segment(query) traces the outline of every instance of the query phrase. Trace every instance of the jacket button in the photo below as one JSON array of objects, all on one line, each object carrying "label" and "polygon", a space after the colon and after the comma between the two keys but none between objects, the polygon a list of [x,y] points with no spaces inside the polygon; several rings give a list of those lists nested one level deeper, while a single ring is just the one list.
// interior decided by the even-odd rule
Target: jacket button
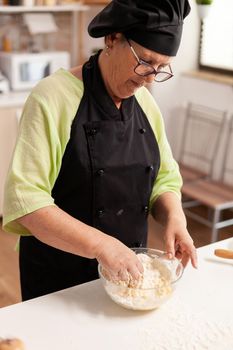
[{"label": "jacket button", "polygon": [[97,173],[99,176],[103,176],[104,174],[104,170],[103,169],[99,169],[97,172]]},{"label": "jacket button", "polygon": [[149,207],[147,206],[143,206],[143,211],[144,213],[148,213],[149,211]]},{"label": "jacket button", "polygon": [[105,213],[104,209],[99,209],[97,213],[99,218],[102,217],[103,217],[104,213]]},{"label": "jacket button", "polygon": [[97,133],[97,129],[93,128],[88,130],[88,134],[89,136],[93,136]]},{"label": "jacket button", "polygon": [[143,134],[146,132],[146,129],[144,128],[140,128],[139,131],[142,135]]},{"label": "jacket button", "polygon": [[152,165],[148,166],[147,165],[146,170],[149,172],[154,170],[154,166]]},{"label": "jacket button", "polygon": [[142,243],[138,242],[135,242],[134,246],[135,248],[139,248],[143,246]]},{"label": "jacket button", "polygon": [[117,216],[121,216],[123,214],[124,210],[125,209],[122,209],[118,210],[116,214]]}]

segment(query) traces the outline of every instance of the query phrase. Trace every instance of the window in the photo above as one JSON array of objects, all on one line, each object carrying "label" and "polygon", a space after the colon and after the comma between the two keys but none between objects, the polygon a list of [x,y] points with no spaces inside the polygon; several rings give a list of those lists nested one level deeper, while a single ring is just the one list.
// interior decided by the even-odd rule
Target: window
[{"label": "window", "polygon": [[202,22],[201,30],[200,51],[200,68],[204,68],[214,70],[224,71],[229,73],[233,73],[233,0],[213,0],[210,10],[209,15]]}]

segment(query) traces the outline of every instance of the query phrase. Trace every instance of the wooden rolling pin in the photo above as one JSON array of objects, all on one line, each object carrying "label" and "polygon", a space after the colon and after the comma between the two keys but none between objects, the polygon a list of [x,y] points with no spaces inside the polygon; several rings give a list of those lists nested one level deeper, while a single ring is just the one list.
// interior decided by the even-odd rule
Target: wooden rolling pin
[{"label": "wooden rolling pin", "polygon": [[216,249],[214,252],[215,255],[219,257],[229,259],[233,259],[233,250],[223,249]]}]

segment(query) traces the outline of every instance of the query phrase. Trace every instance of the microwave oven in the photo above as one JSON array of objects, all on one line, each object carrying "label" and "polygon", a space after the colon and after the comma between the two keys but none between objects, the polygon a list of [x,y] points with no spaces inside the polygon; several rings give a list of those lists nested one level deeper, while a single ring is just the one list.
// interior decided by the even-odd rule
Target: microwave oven
[{"label": "microwave oven", "polygon": [[0,52],[0,69],[4,74],[7,78],[9,82],[11,90],[16,91],[28,90],[35,86],[38,81],[54,72],[60,68],[69,69],[70,67],[70,54],[65,51],[57,51],[49,52],[50,51],[35,53],[19,52]]}]

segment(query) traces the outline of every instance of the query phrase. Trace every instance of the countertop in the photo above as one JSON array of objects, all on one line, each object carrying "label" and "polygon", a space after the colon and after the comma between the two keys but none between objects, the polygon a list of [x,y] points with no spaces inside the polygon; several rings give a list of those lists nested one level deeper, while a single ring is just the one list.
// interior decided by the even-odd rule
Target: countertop
[{"label": "countertop", "polygon": [[99,280],[88,283],[32,300],[0,309],[0,337],[18,337],[25,342],[27,350],[87,350],[91,349],[112,350],[196,350],[229,350],[233,349],[233,261],[214,257],[214,248],[228,248],[233,249],[233,237],[198,249],[199,266],[198,270],[193,269],[190,264],[186,269],[172,298],[160,308],[152,311],[142,312],[124,309],[114,303],[106,294]]}]

